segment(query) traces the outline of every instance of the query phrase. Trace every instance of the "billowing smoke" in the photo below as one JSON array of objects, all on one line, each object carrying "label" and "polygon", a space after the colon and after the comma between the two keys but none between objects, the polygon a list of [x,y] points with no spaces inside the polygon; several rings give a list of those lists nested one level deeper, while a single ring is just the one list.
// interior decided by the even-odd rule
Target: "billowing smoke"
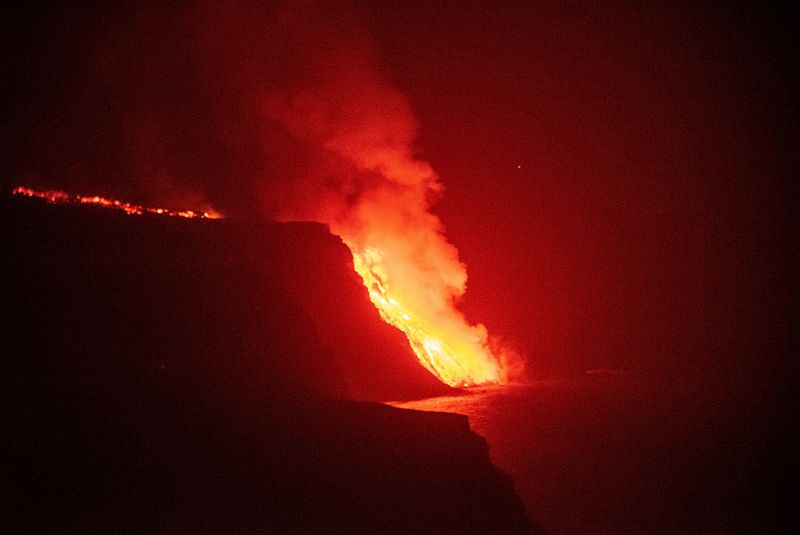
[{"label": "billowing smoke", "polygon": [[268,96],[266,107],[267,116],[285,125],[290,132],[318,150],[316,163],[302,180],[303,195],[282,207],[281,217],[285,219],[310,219],[323,222],[355,248],[379,247],[386,256],[387,264],[394,265],[392,257],[411,259],[419,274],[404,274],[421,282],[421,291],[440,307],[451,298],[463,294],[466,282],[466,271],[459,261],[457,250],[443,237],[441,221],[429,211],[430,204],[443,189],[438,177],[428,163],[415,157],[415,141],[418,127],[407,98],[387,82],[380,72],[368,43],[348,41],[342,43],[315,43],[307,58],[307,64],[313,67],[313,82],[292,88],[288,93]]},{"label": "billowing smoke", "polygon": [[467,273],[455,247],[445,238],[441,221],[428,209],[444,188],[429,163],[414,156],[418,126],[407,98],[389,83],[377,65],[374,48],[357,31],[347,37],[318,31],[325,23],[318,19],[319,14],[300,11],[291,17],[301,48],[302,63],[309,69],[307,78],[287,92],[269,95],[265,105],[266,116],[286,126],[290,132],[310,145],[316,152],[317,164],[304,179],[305,188],[298,204],[284,206],[283,217],[324,221],[353,250],[356,266],[385,320],[405,331],[422,364],[448,384],[463,385],[505,381],[505,374],[487,346],[487,331],[482,325],[470,326],[454,305],[466,288]]}]

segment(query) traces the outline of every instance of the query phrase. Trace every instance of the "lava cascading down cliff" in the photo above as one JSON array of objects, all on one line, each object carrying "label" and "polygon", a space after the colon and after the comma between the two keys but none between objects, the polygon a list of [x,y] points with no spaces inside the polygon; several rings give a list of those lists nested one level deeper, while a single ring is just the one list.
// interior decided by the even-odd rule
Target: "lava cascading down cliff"
[{"label": "lava cascading down cliff", "polygon": [[392,188],[374,191],[364,196],[346,219],[329,223],[332,231],[341,237],[353,254],[355,269],[361,277],[372,301],[385,321],[403,331],[421,364],[442,381],[451,386],[467,386],[504,382],[506,378],[500,360],[494,356],[488,346],[486,328],[482,325],[470,325],[455,306],[455,301],[466,289],[466,267],[458,260],[458,250],[444,237],[440,221],[425,209],[424,191],[418,192],[412,186],[406,191]]},{"label": "lava cascading down cliff", "polygon": [[267,118],[283,125],[317,153],[317,164],[303,178],[299,202],[285,209],[283,220],[316,220],[327,224],[333,233],[341,237],[353,254],[354,266],[384,320],[404,332],[421,364],[443,382],[453,387],[506,382],[506,356],[492,353],[484,325],[471,325],[455,305],[466,289],[466,268],[459,258],[457,249],[446,239],[441,221],[429,209],[444,187],[429,163],[415,157],[416,122],[408,99],[385,79],[378,68],[374,50],[367,37],[342,38],[336,33],[319,33],[320,26],[312,23],[307,27],[297,26],[299,61],[313,73],[290,90],[269,95],[265,108]]}]

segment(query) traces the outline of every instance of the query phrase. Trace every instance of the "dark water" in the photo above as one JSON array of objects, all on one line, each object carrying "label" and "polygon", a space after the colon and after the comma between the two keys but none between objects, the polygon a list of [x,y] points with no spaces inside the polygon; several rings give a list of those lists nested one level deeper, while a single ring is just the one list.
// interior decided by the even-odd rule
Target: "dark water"
[{"label": "dark water", "polygon": [[524,500],[530,519],[552,534],[603,533],[739,533],[788,531],[784,506],[787,499],[780,484],[785,452],[781,420],[770,384],[721,385],[711,380],[646,379],[625,374],[598,373],[554,380],[471,390],[463,395],[392,404],[400,407],[465,414],[469,417],[472,429],[487,440],[493,461],[514,479],[516,490]]}]

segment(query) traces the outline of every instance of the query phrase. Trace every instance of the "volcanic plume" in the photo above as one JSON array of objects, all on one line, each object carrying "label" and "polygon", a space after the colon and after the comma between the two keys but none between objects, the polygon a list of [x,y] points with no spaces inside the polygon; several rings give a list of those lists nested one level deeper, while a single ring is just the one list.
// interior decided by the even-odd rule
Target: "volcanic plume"
[{"label": "volcanic plume", "polygon": [[266,101],[267,117],[278,121],[318,153],[318,163],[303,180],[303,191],[298,202],[284,208],[284,219],[309,219],[323,222],[350,247],[355,267],[385,321],[404,331],[421,364],[446,384],[458,386],[505,382],[506,376],[501,360],[490,350],[484,325],[470,325],[455,305],[466,289],[467,272],[454,245],[446,239],[441,221],[429,209],[444,187],[429,163],[415,156],[417,125],[407,98],[390,84],[378,70],[375,53],[366,38],[341,40],[339,35],[314,35],[319,25],[305,27],[300,22],[297,34],[305,45],[303,63],[310,67],[309,80],[282,94],[271,94]]}]

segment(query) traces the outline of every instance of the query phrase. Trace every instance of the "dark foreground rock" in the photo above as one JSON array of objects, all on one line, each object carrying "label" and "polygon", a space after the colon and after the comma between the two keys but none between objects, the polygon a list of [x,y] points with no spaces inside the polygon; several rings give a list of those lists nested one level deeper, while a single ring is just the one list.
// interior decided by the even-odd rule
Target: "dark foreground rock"
[{"label": "dark foreground rock", "polygon": [[[127,362],[170,355],[175,349],[220,363],[231,356],[273,354],[269,365],[282,367],[282,373],[270,374],[277,380],[289,376],[327,394],[348,392],[348,398],[383,401],[441,395],[450,390],[420,366],[402,333],[384,324],[352,266],[352,258],[346,247],[322,225],[313,223],[277,223],[230,220],[190,220],[152,216],[133,216],[93,206],[47,205],[37,199],[1,196],[0,207],[4,249],[3,259],[9,292],[16,298],[17,316],[38,318],[33,335],[24,343],[50,344],[46,351],[108,352]],[[303,351],[305,359],[289,358],[284,344],[279,352],[269,345],[295,343],[290,352]],[[306,333],[305,337],[286,338],[280,330]],[[290,370],[301,362],[302,369]]]},{"label": "dark foreground rock", "polygon": [[[313,277],[318,295],[345,274],[346,251],[315,225],[245,225],[241,223],[138,217],[84,207],[46,206],[30,199],[3,199],[3,356],[4,488],[3,533],[522,533],[531,531],[509,479],[490,463],[486,443],[471,431],[464,416],[405,411],[377,404],[346,400],[346,366],[361,357],[334,358],[337,348],[326,343],[306,309],[316,297],[297,298],[297,288]],[[358,293],[337,299],[344,308],[366,297]],[[354,314],[328,303],[326,313]],[[345,291],[338,287],[329,290],[335,296]]]}]

